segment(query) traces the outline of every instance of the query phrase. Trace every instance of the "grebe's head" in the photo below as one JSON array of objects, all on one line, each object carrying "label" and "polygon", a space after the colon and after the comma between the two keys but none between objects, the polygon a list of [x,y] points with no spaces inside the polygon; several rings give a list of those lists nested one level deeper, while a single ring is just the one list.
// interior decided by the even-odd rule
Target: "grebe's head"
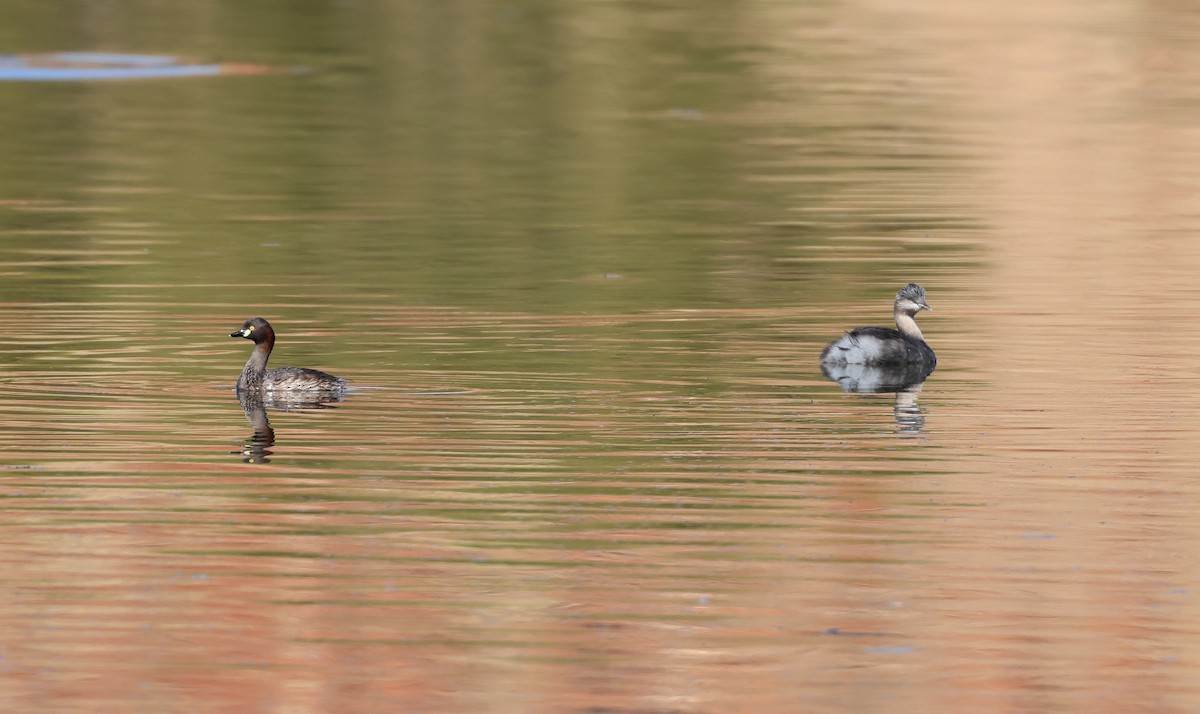
[{"label": "grebe's head", "polygon": [[229,335],[230,337],[235,338],[239,337],[249,339],[258,344],[271,338],[273,342],[274,333],[271,325],[264,319],[260,317],[255,317],[245,321],[242,327]]},{"label": "grebe's head", "polygon": [[910,283],[900,290],[897,294],[895,300],[895,307],[896,311],[905,313],[910,315],[914,315],[921,310],[934,311],[926,302],[926,294],[924,288],[914,283]]}]

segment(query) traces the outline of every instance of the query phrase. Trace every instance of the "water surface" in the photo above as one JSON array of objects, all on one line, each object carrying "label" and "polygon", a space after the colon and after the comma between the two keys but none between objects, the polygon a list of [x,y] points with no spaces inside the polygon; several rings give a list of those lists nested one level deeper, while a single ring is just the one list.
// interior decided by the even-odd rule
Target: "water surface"
[{"label": "water surface", "polygon": [[[1196,358],[1188,323],[1200,299],[1194,73],[1200,16],[1185,8],[1058,3],[1029,7],[750,3],[511,3],[486,6],[375,2],[302,10],[210,2],[172,9],[156,4],[65,16],[32,2],[2,8],[11,51],[169,52],[204,62],[311,68],[307,73],[124,83],[0,84],[0,505],[5,584],[0,590],[0,704],[11,711],[532,712],[1194,711],[1197,611]],[[929,380],[900,393],[849,393],[822,375],[815,355],[844,328],[888,322],[893,293],[910,280],[923,284],[936,311],[919,319],[940,360]],[[254,314],[270,318],[280,335],[273,364],[321,368],[352,380],[346,400],[317,408],[244,409],[231,390],[250,346],[226,335]]]}]

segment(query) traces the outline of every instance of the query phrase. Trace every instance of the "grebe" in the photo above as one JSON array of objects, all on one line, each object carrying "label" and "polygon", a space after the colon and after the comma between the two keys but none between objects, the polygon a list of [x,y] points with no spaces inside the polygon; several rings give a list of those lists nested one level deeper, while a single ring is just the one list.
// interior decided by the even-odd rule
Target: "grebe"
[{"label": "grebe", "polygon": [[898,330],[884,327],[861,327],[845,333],[825,347],[820,358],[822,364],[841,365],[845,364],[866,365],[921,365],[927,375],[936,365],[936,356],[926,342],[913,317],[921,310],[933,310],[926,302],[925,290],[920,285],[909,283],[896,294],[893,313]]},{"label": "grebe", "polygon": [[275,334],[270,324],[264,318],[256,317],[246,320],[241,329],[229,334],[234,338],[240,337],[252,340],[255,346],[237,382],[237,393],[309,391],[339,392],[345,388],[345,380],[324,372],[312,369],[288,367],[275,369],[265,369],[275,342]]}]

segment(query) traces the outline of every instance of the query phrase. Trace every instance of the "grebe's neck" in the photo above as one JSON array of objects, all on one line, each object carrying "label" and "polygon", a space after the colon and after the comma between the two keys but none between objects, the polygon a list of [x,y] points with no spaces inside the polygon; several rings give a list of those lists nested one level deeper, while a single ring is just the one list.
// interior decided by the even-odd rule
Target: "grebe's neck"
[{"label": "grebe's neck", "polygon": [[924,342],[924,337],[913,316],[897,308],[894,312],[895,321],[898,329],[904,336]]},{"label": "grebe's neck", "polygon": [[261,386],[266,367],[273,345],[273,336],[269,336],[268,339],[256,345],[244,367],[238,381],[238,386],[240,390],[257,388]]}]

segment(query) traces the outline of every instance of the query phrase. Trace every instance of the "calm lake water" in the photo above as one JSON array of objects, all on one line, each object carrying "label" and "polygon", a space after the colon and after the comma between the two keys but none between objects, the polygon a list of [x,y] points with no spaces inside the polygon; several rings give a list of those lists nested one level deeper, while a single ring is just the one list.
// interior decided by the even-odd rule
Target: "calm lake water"
[{"label": "calm lake water", "polygon": [[[1200,711],[1200,472],[1200,338],[1191,326],[1200,304],[1200,10],[1179,4],[860,2],[365,2],[263,5],[214,1],[62,6],[26,1],[0,6],[4,53],[75,51],[174,53],[195,63],[274,68],[195,79],[0,84],[0,711],[25,712],[358,712],[647,714],[931,712]],[[899,393],[850,393],[823,375],[816,358],[826,341],[857,324],[887,324],[897,288],[920,281],[936,311],[919,318],[940,365],[924,384]],[[251,345],[226,335],[259,314],[280,333],[272,364],[328,369],[355,385],[344,401],[315,408],[244,409],[231,390]]]}]

